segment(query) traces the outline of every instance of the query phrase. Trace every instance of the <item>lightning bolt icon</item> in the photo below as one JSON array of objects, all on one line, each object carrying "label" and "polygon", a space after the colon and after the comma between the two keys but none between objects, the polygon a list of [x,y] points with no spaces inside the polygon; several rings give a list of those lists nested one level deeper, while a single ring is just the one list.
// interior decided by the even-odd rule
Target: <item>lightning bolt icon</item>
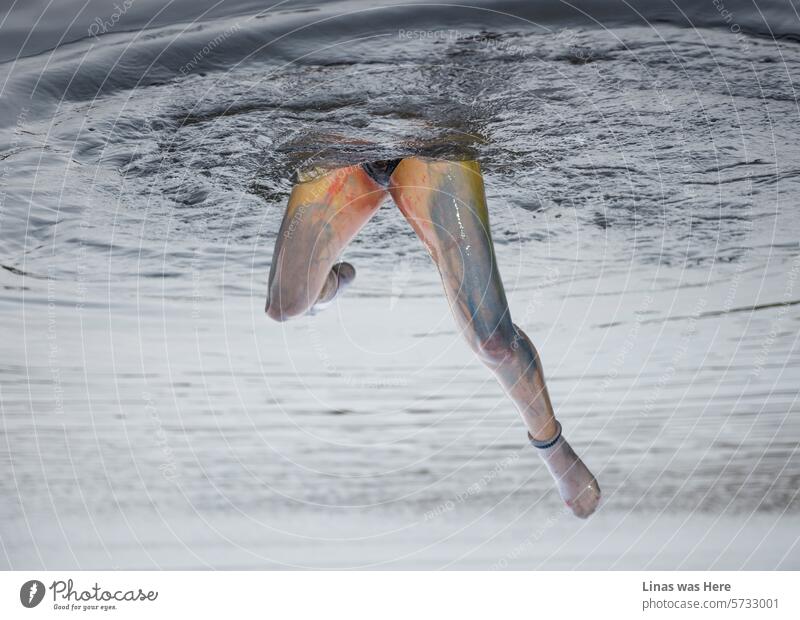
[{"label": "lightning bolt icon", "polygon": [[37,592],[37,585],[35,582],[31,585],[29,595],[29,603],[32,602],[32,601],[34,597]]}]

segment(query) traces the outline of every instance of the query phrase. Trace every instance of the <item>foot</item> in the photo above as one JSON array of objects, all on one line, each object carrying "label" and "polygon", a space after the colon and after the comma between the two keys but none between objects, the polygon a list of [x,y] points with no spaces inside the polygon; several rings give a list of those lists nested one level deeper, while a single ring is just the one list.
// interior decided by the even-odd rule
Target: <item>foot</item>
[{"label": "foot", "polygon": [[536,449],[540,455],[557,484],[561,497],[576,516],[584,519],[590,516],[597,509],[601,495],[601,491],[596,479],[565,439],[560,434],[557,440],[549,447]]},{"label": "foot", "polygon": [[308,313],[313,314],[326,308],[352,283],[355,278],[356,273],[355,268],[349,263],[345,262],[341,262],[336,264],[332,267],[325,285],[317,301]]}]

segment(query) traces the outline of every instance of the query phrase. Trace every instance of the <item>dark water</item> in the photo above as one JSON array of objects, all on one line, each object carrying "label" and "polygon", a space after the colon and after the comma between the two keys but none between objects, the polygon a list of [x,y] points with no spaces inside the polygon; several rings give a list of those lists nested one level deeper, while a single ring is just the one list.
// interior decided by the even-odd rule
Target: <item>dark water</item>
[{"label": "dark water", "polygon": [[[352,293],[324,314],[285,325],[269,324],[263,314],[266,272],[294,171],[310,166],[426,152],[476,157],[485,171],[495,243],[514,315],[540,348],[557,413],[605,488],[607,518],[563,528],[589,528],[604,540],[623,531],[632,550],[653,526],[667,538],[695,523],[697,567],[797,566],[796,538],[785,525],[800,509],[798,460],[800,153],[797,137],[800,21],[789,3],[637,3],[628,8],[614,3],[485,3],[470,9],[289,2],[264,11],[260,4],[171,3],[167,9],[136,1],[112,24],[113,7],[59,3],[44,10],[44,2],[13,9],[0,24],[0,139],[0,333],[4,355],[0,363],[2,540],[11,566],[170,565],[155,549],[186,539],[214,543],[180,565],[221,565],[238,531],[261,541],[280,522],[285,531],[317,541],[327,528],[364,528],[377,538],[410,528],[402,544],[425,549],[427,532],[455,541],[465,518],[485,528],[463,545],[481,546],[485,568],[505,555],[490,541],[507,527],[559,513],[546,474],[528,451],[513,407],[458,337],[425,252],[397,211],[387,204],[345,253],[360,272]],[[763,543],[761,561],[704,551],[719,524],[731,536]],[[561,555],[562,566],[646,566],[633,551],[622,560],[582,547],[581,555]],[[354,543],[336,551],[344,566],[398,559],[396,543],[372,553]],[[280,555],[282,564],[319,565],[270,548],[258,550],[256,565]],[[125,544],[142,552],[125,557]]]}]

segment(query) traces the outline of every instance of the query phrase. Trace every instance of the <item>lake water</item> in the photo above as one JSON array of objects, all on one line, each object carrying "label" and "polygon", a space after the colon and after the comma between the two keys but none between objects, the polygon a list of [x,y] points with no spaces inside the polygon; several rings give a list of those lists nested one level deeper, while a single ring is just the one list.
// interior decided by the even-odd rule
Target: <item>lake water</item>
[{"label": "lake water", "polygon": [[[577,9],[550,3],[485,2],[470,9],[343,3],[171,3],[135,1],[122,11],[99,4],[30,2],[0,20],[0,386],[0,518],[1,566],[18,569],[197,567],[799,568],[800,310],[800,149],[796,85],[800,79],[800,18],[781,2],[686,5],[683,12],[670,3],[578,3]],[[526,329],[542,356],[553,402],[568,437],[598,478],[605,494],[602,510],[586,523],[565,514],[510,402],[456,333],[434,266],[396,208],[387,202],[343,256],[359,270],[353,288],[325,313],[284,324],[271,323],[263,312],[272,248],[296,169],[317,160],[360,161],[455,144],[480,159],[485,176],[495,244],[515,323]]]}]

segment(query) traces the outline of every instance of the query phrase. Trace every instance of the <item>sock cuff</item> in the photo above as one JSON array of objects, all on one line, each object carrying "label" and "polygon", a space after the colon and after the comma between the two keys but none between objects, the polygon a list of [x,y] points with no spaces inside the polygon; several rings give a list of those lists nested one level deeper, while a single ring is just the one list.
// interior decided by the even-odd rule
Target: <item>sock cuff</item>
[{"label": "sock cuff", "polygon": [[544,440],[540,440],[534,439],[528,431],[528,438],[531,445],[538,449],[546,449],[551,447],[558,441],[561,436],[562,432],[562,428],[560,422],[557,420],[555,420],[556,428],[557,429],[555,434],[552,438]]}]

